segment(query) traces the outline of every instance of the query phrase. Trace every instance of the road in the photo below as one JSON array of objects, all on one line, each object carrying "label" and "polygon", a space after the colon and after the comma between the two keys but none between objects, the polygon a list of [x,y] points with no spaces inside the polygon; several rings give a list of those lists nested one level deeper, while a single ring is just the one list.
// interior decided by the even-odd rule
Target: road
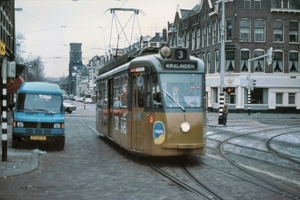
[{"label": "road", "polygon": [[[11,177],[0,177],[0,199],[79,199],[200,199],[154,171],[149,167],[125,156],[120,152],[120,148],[103,138],[95,130],[95,104],[87,104],[84,108],[82,103],[74,102],[77,107],[76,111],[70,114],[66,113],[66,143],[64,151],[56,151],[49,149],[38,155],[37,169],[29,173]],[[274,197],[273,199],[290,199],[282,195],[261,187],[275,187],[265,183],[259,182],[259,186],[247,181],[249,179],[258,183],[257,178],[251,175],[250,178],[236,166],[230,162],[236,163],[256,173],[290,189],[296,192],[300,187],[300,179],[299,164],[288,162],[266,152],[265,144],[271,137],[285,132],[291,134],[286,137],[282,138],[292,153],[299,155],[296,147],[292,148],[291,143],[300,141],[299,128],[299,115],[291,115],[257,114],[249,116],[245,114],[229,114],[227,128],[217,124],[218,113],[208,113],[207,118],[207,155],[196,157],[202,164],[193,167],[202,175],[202,181],[207,184],[223,199],[263,199]],[[272,147],[278,149],[284,149],[278,139],[270,141]],[[171,171],[175,172],[179,169],[171,166]],[[33,151],[21,149],[19,153]],[[9,149],[12,146],[9,139]],[[276,187],[272,190],[280,191]],[[177,176],[183,175],[178,172]]]}]

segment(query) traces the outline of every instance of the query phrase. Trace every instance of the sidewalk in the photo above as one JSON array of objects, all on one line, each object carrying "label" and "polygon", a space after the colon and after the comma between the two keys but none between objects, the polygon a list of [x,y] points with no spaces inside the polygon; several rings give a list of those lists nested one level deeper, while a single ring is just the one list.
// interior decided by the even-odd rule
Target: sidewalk
[{"label": "sidewalk", "polygon": [[27,152],[23,152],[24,150],[21,151],[16,149],[16,150],[9,148],[8,147],[7,157],[7,161],[2,161],[2,152],[1,150],[0,173],[0,179],[6,178],[10,177],[28,173],[33,171],[37,169],[38,168],[39,158],[39,154],[34,152],[33,150]]},{"label": "sidewalk", "polygon": [[39,152],[35,152],[32,150],[23,150],[13,149],[11,146],[11,133],[12,127],[11,129],[11,125],[9,122],[7,129],[8,144],[7,145],[7,161],[2,161],[2,139],[0,142],[0,179],[16,176],[27,173],[33,171],[38,168],[39,158],[38,160],[39,154]]}]

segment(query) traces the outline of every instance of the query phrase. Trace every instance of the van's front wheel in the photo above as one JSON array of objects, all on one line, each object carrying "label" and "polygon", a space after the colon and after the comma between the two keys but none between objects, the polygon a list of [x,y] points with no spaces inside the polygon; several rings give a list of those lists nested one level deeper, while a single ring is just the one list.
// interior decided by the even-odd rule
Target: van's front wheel
[{"label": "van's front wheel", "polygon": [[19,146],[20,141],[19,138],[17,138],[13,136],[12,139],[12,148],[18,148]]},{"label": "van's front wheel", "polygon": [[64,149],[65,141],[65,137],[64,136],[60,138],[57,140],[57,150],[63,150]]}]

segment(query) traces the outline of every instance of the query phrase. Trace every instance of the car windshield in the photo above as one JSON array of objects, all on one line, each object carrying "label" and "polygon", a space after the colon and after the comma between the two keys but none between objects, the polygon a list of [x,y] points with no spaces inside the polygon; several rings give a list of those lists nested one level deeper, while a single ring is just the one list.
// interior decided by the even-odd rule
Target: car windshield
[{"label": "car windshield", "polygon": [[26,94],[20,93],[18,96],[17,100],[17,104],[16,111],[21,112],[35,112],[40,113],[38,112],[53,113],[61,113],[62,111],[62,105],[61,107],[62,102],[62,98],[60,95],[30,94]]},{"label": "car windshield", "polygon": [[163,100],[166,107],[181,107],[184,111],[185,107],[202,107],[202,100],[201,95],[203,91],[202,84],[202,74],[160,74],[161,83],[163,94]]}]

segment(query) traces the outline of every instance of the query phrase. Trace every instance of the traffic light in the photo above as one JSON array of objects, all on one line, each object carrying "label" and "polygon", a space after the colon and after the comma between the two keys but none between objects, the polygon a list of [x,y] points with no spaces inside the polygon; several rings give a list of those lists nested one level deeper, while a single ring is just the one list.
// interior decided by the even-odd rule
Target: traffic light
[{"label": "traffic light", "polygon": [[235,88],[229,87],[226,88],[226,93],[228,94],[235,93]]},{"label": "traffic light", "polygon": [[256,80],[255,79],[251,79],[251,83],[250,87],[251,85],[251,90],[254,90],[254,88],[256,85]]}]

